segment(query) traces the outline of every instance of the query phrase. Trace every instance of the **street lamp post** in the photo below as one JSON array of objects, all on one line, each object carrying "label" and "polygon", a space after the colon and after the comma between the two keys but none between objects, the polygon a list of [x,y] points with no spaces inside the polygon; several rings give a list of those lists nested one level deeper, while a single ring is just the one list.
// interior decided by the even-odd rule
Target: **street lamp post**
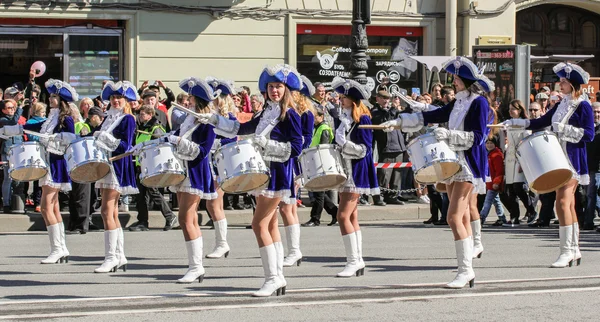
[{"label": "street lamp post", "polygon": [[366,76],[368,68],[366,51],[368,48],[368,40],[366,30],[366,24],[370,24],[370,0],[353,0],[352,23],[352,27],[350,48],[352,49],[351,56],[350,69],[352,76],[352,78],[361,84],[365,85],[367,82]]}]

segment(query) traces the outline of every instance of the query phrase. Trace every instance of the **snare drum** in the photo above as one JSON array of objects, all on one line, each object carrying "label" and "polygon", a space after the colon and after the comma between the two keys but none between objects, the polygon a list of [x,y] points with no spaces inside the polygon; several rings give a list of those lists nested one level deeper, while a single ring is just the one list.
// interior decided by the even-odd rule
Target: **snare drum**
[{"label": "snare drum", "polygon": [[268,183],[270,176],[270,172],[259,151],[259,149],[254,143],[252,139],[246,139],[229,143],[220,147],[214,154],[214,163],[217,169],[218,177],[218,182],[222,190],[229,193],[242,193],[254,190],[263,187]]},{"label": "snare drum", "polygon": [[304,150],[299,157],[302,172],[302,176],[304,180],[304,188],[310,191],[321,191],[332,190],[337,188],[345,183],[347,179],[343,166],[344,162],[341,157],[340,149],[337,145],[323,144],[315,147]]},{"label": "snare drum", "polygon": [[46,159],[46,149],[38,142],[31,141],[29,142],[24,142],[11,146],[8,153],[9,170],[8,171],[11,178],[17,181],[34,181],[42,178],[48,173],[48,165]]},{"label": "snare drum", "polygon": [[150,144],[143,147],[138,157],[140,165],[140,182],[145,186],[151,188],[162,188],[170,186],[175,186],[181,183],[186,177],[186,169],[182,161],[175,157],[174,150],[174,146],[170,143],[164,142],[160,143]]},{"label": "snare drum", "polygon": [[110,165],[107,154],[104,149],[99,148],[94,137],[82,137],[72,142],[66,150],[65,153],[65,159],[67,162],[67,170],[71,179],[76,182],[81,183],[90,183],[98,181],[107,175],[110,171]]},{"label": "snare drum", "polygon": [[443,183],[439,182],[435,184],[435,190],[441,193],[446,193],[447,191],[447,185]]},{"label": "snare drum", "polygon": [[520,163],[530,188],[541,194],[551,192],[561,187],[569,181],[573,177],[573,172],[569,161],[564,153],[558,138],[555,133],[545,131],[532,134],[524,138],[517,146],[517,157]]},{"label": "snare drum", "polygon": [[412,140],[407,147],[408,152],[415,175],[415,180],[422,184],[431,184],[443,181],[453,176],[461,170],[461,166],[456,153],[452,151],[446,142],[437,140],[432,132],[420,136]]}]

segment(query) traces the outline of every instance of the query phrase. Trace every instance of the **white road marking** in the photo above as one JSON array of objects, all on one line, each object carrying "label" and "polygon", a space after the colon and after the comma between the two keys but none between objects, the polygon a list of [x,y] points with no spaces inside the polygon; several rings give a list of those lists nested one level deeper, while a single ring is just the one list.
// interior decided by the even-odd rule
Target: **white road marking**
[{"label": "white road marking", "polygon": [[534,290],[512,291],[505,291],[489,293],[459,293],[439,295],[410,296],[406,297],[395,297],[379,299],[357,299],[335,300],[325,300],[302,302],[270,303],[264,303],[229,305],[208,306],[206,307],[196,306],[180,308],[138,309],[103,311],[72,312],[45,314],[26,314],[18,315],[0,316],[0,320],[21,319],[28,319],[72,317],[108,315],[122,315],[177,312],[193,312],[213,310],[238,309],[264,308],[287,307],[337,305],[357,304],[366,303],[381,303],[447,299],[483,297],[517,295],[544,294],[554,293],[595,292],[600,291],[600,287],[592,287],[588,288],[577,288]]},{"label": "white road marking", "polygon": [[[191,297],[231,296],[250,295],[255,291],[236,291],[216,292],[206,291],[207,292],[161,294],[153,295],[123,296],[107,297],[71,298],[20,300],[8,300],[0,301],[0,306],[34,304],[75,302],[116,301],[122,301],[142,299],[157,299],[166,298]],[[319,288],[309,288],[290,289],[285,292],[297,294],[338,291],[351,290],[385,289],[408,288],[442,288],[447,283],[414,283],[412,284],[384,284],[376,285],[354,286],[327,287]],[[555,277],[545,278],[523,279],[492,280],[486,281],[477,280],[476,285],[533,282],[543,282],[556,281],[600,279],[600,275],[585,276]]]}]

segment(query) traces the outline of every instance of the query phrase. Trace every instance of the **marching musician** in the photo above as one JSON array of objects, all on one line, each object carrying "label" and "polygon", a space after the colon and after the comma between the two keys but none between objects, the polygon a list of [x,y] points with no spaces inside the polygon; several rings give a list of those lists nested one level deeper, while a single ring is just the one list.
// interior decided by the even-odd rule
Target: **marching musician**
[{"label": "marching musician", "polygon": [[[228,257],[230,248],[227,242],[227,221],[224,210],[224,191],[219,187],[217,187],[218,198],[211,200],[207,200],[206,204],[207,210],[210,214],[213,221],[215,232],[215,246],[212,252],[206,255],[206,258],[219,258],[223,256]],[[235,95],[235,90],[231,81],[220,80],[207,76],[206,81],[212,87],[214,91],[221,90],[220,94],[213,102],[214,112],[233,121],[237,120],[234,113],[235,106],[231,95]],[[211,149],[211,161],[212,155],[216,150],[222,146],[236,141],[238,138],[229,138],[217,135],[215,140]],[[211,168],[213,171],[216,177],[216,168]],[[217,186],[216,178],[215,181],[215,186]]]},{"label": "marching musician", "polygon": [[[421,129],[424,124],[448,122],[448,128],[437,127],[433,132],[437,140],[447,140],[454,151],[456,150],[462,170],[445,182],[450,200],[447,219],[454,236],[458,265],[458,273],[453,281],[445,285],[449,288],[462,288],[468,284],[473,288],[475,275],[472,265],[473,251],[472,229],[470,223],[470,194],[484,194],[486,189],[485,180],[487,161],[487,152],[485,146],[488,131],[487,126],[491,113],[487,99],[477,94],[479,90],[472,85],[479,79],[477,66],[465,57],[455,57],[444,64],[444,69],[454,75],[453,83],[456,94],[456,100],[439,109],[411,114],[402,114],[401,118],[383,123],[387,130],[391,131],[396,127],[401,127],[404,131],[415,132]],[[413,110],[422,110],[427,108],[427,104],[413,104]]]},{"label": "marching musician", "polygon": [[375,167],[373,162],[372,139],[372,129],[360,129],[359,125],[371,125],[371,116],[369,111],[362,101],[370,97],[369,91],[363,86],[355,81],[338,77],[333,79],[331,86],[334,90],[341,95],[341,103],[342,111],[340,115],[341,122],[335,132],[335,142],[341,147],[342,157],[345,161],[348,180],[339,188],[340,196],[339,207],[337,216],[344,244],[347,260],[345,267],[341,272],[337,273],[337,277],[347,277],[364,275],[365,264],[362,255],[362,232],[358,222],[358,201],[361,194],[379,195],[380,191]]},{"label": "marching musician", "polygon": [[[185,241],[188,258],[189,268],[183,277],[178,279],[177,283],[191,283],[196,280],[203,281],[205,270],[202,264],[203,241],[198,219],[197,209],[201,199],[213,200],[218,198],[212,174],[209,154],[216,136],[212,126],[200,122],[194,115],[190,114],[180,126],[179,130],[168,137],[168,141],[175,146],[175,156],[186,162],[187,175],[185,180],[177,186],[171,186],[171,190],[177,193],[179,208],[179,221]],[[210,113],[210,103],[218,96],[220,91],[213,91],[212,87],[203,80],[195,77],[191,77],[182,80],[179,84],[180,88],[189,95],[189,109],[195,113]]]},{"label": "marching musician", "polygon": [[557,268],[571,266],[575,260],[579,266],[581,259],[581,253],[579,247],[579,227],[575,207],[575,199],[574,194],[578,184],[589,185],[589,178],[585,145],[594,139],[594,121],[593,112],[587,96],[582,91],[582,85],[587,84],[590,77],[580,66],[569,63],[560,63],[552,69],[560,79],[560,90],[564,96],[557,107],[547,111],[543,116],[537,119],[511,119],[504,122],[505,126],[515,126],[530,129],[534,131],[545,127],[552,126],[552,131],[556,133],[572,166],[573,176],[569,182],[556,190],[556,210],[559,220],[560,256],[550,267]]},{"label": "marching musician", "polygon": [[[286,236],[286,244],[288,251],[283,261],[283,267],[289,267],[295,265],[300,265],[302,261],[302,254],[300,250],[300,226],[297,211],[298,205],[297,201],[298,183],[292,185],[290,198],[284,198],[279,207],[279,211],[283,219]],[[303,88],[299,91],[292,91],[292,96],[294,103],[293,107],[296,112],[301,118],[301,125],[303,141],[302,149],[306,149],[310,146],[312,135],[314,128],[314,116],[312,112],[313,104],[310,98],[315,91],[314,87],[308,78],[302,75]],[[301,174],[301,171],[298,156],[291,159],[293,166],[293,179]]]},{"label": "marching musician", "polygon": [[[95,273],[105,273],[115,271],[122,267],[125,272],[127,261],[124,251],[124,240],[123,231],[118,216],[118,203],[120,195],[132,195],[140,193],[136,184],[134,164],[130,154],[118,160],[113,161],[108,175],[96,182],[96,188],[101,189],[101,213],[104,225],[105,259],[101,266],[95,269]],[[103,88],[101,95],[102,101],[110,100],[110,107],[100,129],[93,134],[99,147],[110,152],[110,157],[118,156],[130,150],[135,139],[136,127],[136,122],[129,102],[139,100],[137,91],[133,84],[127,81],[117,82],[108,81]]]},{"label": "marching musician", "polygon": [[285,294],[285,289],[287,284],[283,275],[283,247],[278,227],[278,220],[275,212],[280,201],[291,197],[291,190],[294,185],[292,158],[297,157],[301,152],[303,140],[300,117],[293,107],[292,91],[302,89],[302,82],[300,76],[294,68],[288,65],[278,65],[265,68],[259,78],[259,89],[265,89],[268,95],[268,101],[262,113],[248,122],[242,124],[216,114],[203,114],[201,121],[215,126],[215,131],[223,136],[230,137],[255,133],[254,139],[257,145],[263,148],[263,157],[266,161],[270,161],[270,180],[265,188],[254,192],[257,197],[257,207],[252,221],[252,225],[259,247],[265,278],[264,284],[253,296],[265,297],[270,296],[274,293]]},{"label": "marching musician", "polygon": [[65,231],[59,204],[59,191],[68,192],[72,189],[67,169],[67,163],[64,157],[66,146],[75,138],[74,131],[74,119],[70,116],[71,110],[68,103],[78,100],[78,96],[75,90],[68,83],[58,80],[50,79],[44,84],[50,96],[49,100],[50,110],[48,118],[41,125],[41,129],[36,126],[30,127],[26,125],[26,129],[40,132],[45,135],[40,137],[39,142],[47,148],[49,165],[49,171],[45,177],[39,180],[42,188],[41,212],[47,227],[51,248],[51,253],[46,259],[42,260],[41,264],[50,264],[68,262],[69,252],[66,246]]}]

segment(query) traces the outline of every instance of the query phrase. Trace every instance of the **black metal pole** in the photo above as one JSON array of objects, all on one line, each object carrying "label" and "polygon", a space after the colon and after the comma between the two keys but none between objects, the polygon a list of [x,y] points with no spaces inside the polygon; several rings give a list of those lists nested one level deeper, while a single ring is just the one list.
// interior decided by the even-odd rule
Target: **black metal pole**
[{"label": "black metal pole", "polygon": [[352,28],[350,48],[352,49],[351,56],[350,69],[352,76],[352,78],[361,84],[365,85],[367,82],[366,76],[368,68],[366,51],[368,48],[368,40],[366,32],[366,23],[370,23],[370,0],[353,0],[353,9]]}]

